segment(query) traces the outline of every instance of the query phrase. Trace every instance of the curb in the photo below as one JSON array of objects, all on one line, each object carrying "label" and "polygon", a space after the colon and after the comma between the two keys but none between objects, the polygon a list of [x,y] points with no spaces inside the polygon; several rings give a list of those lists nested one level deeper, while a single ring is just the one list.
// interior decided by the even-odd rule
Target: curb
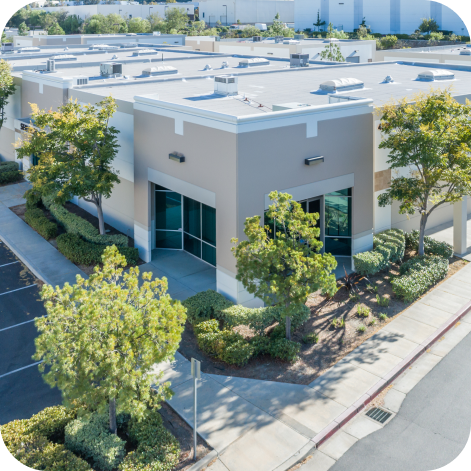
[{"label": "curb", "polygon": [[390,371],[351,406],[310,440],[317,449],[321,445],[361,411],[370,402],[389,385],[402,373],[432,345],[454,326],[462,318],[471,311],[471,300],[461,308],[457,313],[453,315],[407,356],[395,367]]},{"label": "curb", "polygon": [[188,467],[187,471],[201,471],[205,469],[206,469],[207,464],[208,466],[213,460],[218,458],[218,452],[215,449],[210,452],[205,456],[189,468]]}]

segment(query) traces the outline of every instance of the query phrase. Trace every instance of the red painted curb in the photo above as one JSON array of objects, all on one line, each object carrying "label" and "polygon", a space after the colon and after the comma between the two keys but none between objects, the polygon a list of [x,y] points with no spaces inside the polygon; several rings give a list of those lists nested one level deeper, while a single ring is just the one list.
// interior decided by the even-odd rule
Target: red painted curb
[{"label": "red painted curb", "polygon": [[317,448],[354,417],[370,402],[389,385],[433,344],[447,332],[467,314],[471,311],[471,300],[461,308],[444,323],[431,335],[426,339],[380,380],[349,408],[341,414],[315,436],[311,440]]}]

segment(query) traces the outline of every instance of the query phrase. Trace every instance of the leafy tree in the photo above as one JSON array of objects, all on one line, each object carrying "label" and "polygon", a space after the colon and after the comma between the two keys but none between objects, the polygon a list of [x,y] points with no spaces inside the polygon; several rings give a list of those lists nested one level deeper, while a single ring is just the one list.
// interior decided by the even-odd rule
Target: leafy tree
[{"label": "leafy tree", "polygon": [[2,59],[0,61],[0,131],[6,119],[5,114],[5,109],[8,102],[9,97],[15,93],[16,88],[14,84],[13,79],[11,72],[12,69],[10,63]]},{"label": "leafy tree", "polygon": [[[337,44],[334,44],[330,41],[324,50],[320,54],[321,59],[326,59],[330,61],[334,61],[341,62],[346,61],[342,54],[340,48]],[[330,40],[334,37],[334,31],[332,23],[329,23],[328,28],[328,32],[327,36]]]},{"label": "leafy tree", "polygon": [[17,144],[17,157],[21,158],[33,155],[40,156],[39,163],[28,170],[29,179],[35,190],[44,195],[55,195],[54,201],[59,204],[63,204],[74,196],[80,197],[96,206],[99,223],[100,234],[105,234],[102,203],[103,198],[109,198],[115,184],[119,183],[119,178],[112,165],[119,146],[116,137],[119,131],[110,125],[110,120],[116,111],[117,107],[113,97],[108,97],[96,105],[83,106],[71,100],[59,108],[57,112],[39,110],[37,105],[32,105],[32,118],[38,130],[30,128],[25,138]]},{"label": "leafy tree", "polygon": [[438,31],[439,27],[438,23],[433,19],[431,18],[423,18],[421,23],[419,26],[418,30],[423,33],[429,33]]},{"label": "leafy tree", "polygon": [[356,33],[357,39],[364,40],[370,39],[373,38],[369,33],[368,29],[364,25],[360,25]]},{"label": "leafy tree", "polygon": [[106,34],[127,33],[128,30],[126,22],[121,15],[117,14],[110,14],[106,16],[102,14],[96,14],[98,15],[93,15],[86,19],[84,25],[84,30],[85,34]]},{"label": "leafy tree", "polygon": [[177,3],[176,0],[166,0],[166,3]]},{"label": "leafy tree", "polygon": [[149,22],[151,27],[151,31],[158,31],[162,33],[166,33],[167,31],[167,24],[165,20],[157,13],[153,13],[146,18]]},{"label": "leafy tree", "polygon": [[268,36],[283,36],[288,37],[292,36],[291,31],[290,29],[286,27],[284,23],[280,20],[280,16],[278,12],[273,20],[273,24],[269,26],[267,32],[266,32]]},{"label": "leafy tree", "polygon": [[377,48],[380,49],[391,49],[395,47],[397,43],[398,39],[396,36],[392,35],[388,35],[381,38],[377,39]]},{"label": "leafy tree", "polygon": [[63,288],[44,285],[41,293],[48,315],[35,321],[40,334],[36,341],[35,359],[42,362],[38,368],[43,372],[48,367],[44,379],[52,387],[58,387],[62,392],[65,405],[69,406],[76,399],[93,410],[105,411],[109,407],[110,432],[117,434],[116,410],[132,411],[135,416],[143,415],[147,406],[161,400],[164,388],[156,398],[150,390],[156,378],[153,368],[155,364],[172,359],[180,342],[186,316],[184,307],[177,301],[173,301],[167,293],[168,284],[166,278],[152,280],[152,272],[142,274],[143,283],[139,286],[139,269],[135,267],[123,274],[126,262],[115,246],[106,248],[103,257],[103,268],[95,267],[95,271],[87,280],[78,275],[76,285],[70,286],[67,282]]},{"label": "leafy tree", "polygon": [[47,31],[48,31],[48,35],[65,35],[65,33],[64,31],[58,23],[54,23]]},{"label": "leafy tree", "polygon": [[2,43],[7,43],[9,42],[6,35],[5,31],[2,31],[1,42]]},{"label": "leafy tree", "polygon": [[242,31],[242,35],[243,37],[247,37],[260,36],[261,34],[261,30],[252,25],[247,25]]},{"label": "leafy tree", "polygon": [[23,22],[19,25],[18,30],[18,34],[21,36],[25,36],[28,34],[29,28],[26,24],[27,23]]},{"label": "leafy tree", "polygon": [[430,34],[429,43],[432,44],[438,43],[439,41],[444,39],[444,36],[442,32],[431,32]]},{"label": "leafy tree", "polygon": [[165,16],[167,24],[167,29],[169,33],[172,30],[180,31],[186,27],[189,21],[188,16],[184,8],[175,8],[167,8],[165,12]]},{"label": "leafy tree", "polygon": [[10,19],[7,24],[7,26],[12,27],[19,27],[19,25],[29,19],[29,14],[30,16],[31,9],[23,8],[14,13],[14,14]]},{"label": "leafy tree", "polygon": [[70,15],[62,22],[60,24],[66,34],[77,34],[81,32],[83,21],[79,16],[75,15]]},{"label": "leafy tree", "polygon": [[471,117],[471,107],[469,103],[461,104],[455,101],[448,90],[433,90],[427,94],[423,93],[416,95],[411,103],[405,98],[397,103],[392,102],[382,108],[381,128],[383,137],[379,147],[390,150],[388,163],[393,170],[409,169],[409,173],[404,176],[398,175],[392,178],[391,187],[378,197],[379,205],[383,207],[391,204],[395,200],[400,203],[399,210],[400,214],[420,213],[419,255],[424,255],[424,238],[427,221],[433,211],[445,203],[453,203],[459,201],[463,195],[471,195],[471,131],[469,125]]},{"label": "leafy tree", "polygon": [[317,31],[320,31],[320,27],[325,25],[326,24],[325,20],[321,21],[320,15],[320,11],[318,9],[317,15],[317,19],[316,23],[312,23],[314,24],[312,25],[317,27]]},{"label": "leafy tree", "polygon": [[83,0],[83,4],[86,5],[95,5],[100,3],[100,0]]},{"label": "leafy tree", "polygon": [[300,304],[305,303],[308,295],[320,289],[324,292],[332,295],[337,291],[335,276],[329,273],[338,265],[332,254],[321,254],[322,242],[319,241],[320,229],[315,225],[319,218],[319,213],[311,214],[303,212],[300,204],[293,200],[291,195],[274,191],[269,195],[273,204],[269,206],[267,217],[275,222],[275,238],[269,226],[261,227],[260,216],[246,218],[244,232],[248,239],[240,242],[234,238],[231,243],[237,244],[231,249],[237,261],[238,273],[236,279],[240,281],[248,292],[262,299],[265,303],[279,306],[286,321],[286,338],[291,339],[291,316]]},{"label": "leafy tree", "polygon": [[151,31],[151,25],[149,21],[145,19],[143,19],[139,17],[137,17],[129,19],[128,24],[128,31],[131,33],[146,33]]}]

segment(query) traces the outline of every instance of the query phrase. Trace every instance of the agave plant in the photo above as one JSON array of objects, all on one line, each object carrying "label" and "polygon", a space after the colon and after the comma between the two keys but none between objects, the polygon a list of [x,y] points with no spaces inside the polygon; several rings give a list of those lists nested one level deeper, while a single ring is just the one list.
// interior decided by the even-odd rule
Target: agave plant
[{"label": "agave plant", "polygon": [[346,270],[344,266],[345,277],[340,280],[341,285],[340,288],[344,288],[350,293],[357,295],[359,294],[357,285],[363,280],[365,280],[371,284],[371,283],[366,276],[362,276],[356,273],[347,274]]}]

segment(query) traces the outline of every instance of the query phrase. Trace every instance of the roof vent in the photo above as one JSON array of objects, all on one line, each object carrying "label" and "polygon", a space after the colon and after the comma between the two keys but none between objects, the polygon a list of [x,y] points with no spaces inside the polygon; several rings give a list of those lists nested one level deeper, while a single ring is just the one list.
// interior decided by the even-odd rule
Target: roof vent
[{"label": "roof vent", "polygon": [[269,65],[270,61],[266,59],[262,58],[252,58],[248,59],[242,59],[239,63],[239,67],[244,67],[244,68],[256,66],[260,66]]},{"label": "roof vent", "polygon": [[123,64],[121,63],[114,63],[108,62],[106,63],[102,63],[100,66],[100,75],[104,77],[114,77],[121,76],[123,71]]},{"label": "roof vent", "polygon": [[451,80],[453,80],[455,77],[454,73],[450,71],[441,69],[429,69],[417,75],[417,80],[428,81]]},{"label": "roof vent", "polygon": [[70,48],[66,47],[65,46],[64,51],[68,51],[69,49]]},{"label": "roof vent", "polygon": [[386,76],[383,82],[384,83],[393,83],[394,81],[393,77],[389,75],[387,76]]},{"label": "roof vent", "polygon": [[159,54],[158,53],[156,50],[152,49],[140,49],[142,50],[134,51],[132,55],[135,56],[155,55]]},{"label": "roof vent", "polygon": [[290,67],[308,67],[309,65],[309,54],[301,54],[295,53],[297,54],[291,54],[290,57]]},{"label": "roof vent", "polygon": [[73,78],[73,80],[74,86],[87,85],[89,82],[89,78],[85,76],[77,76]]},{"label": "roof vent", "polygon": [[238,78],[231,75],[222,75],[214,77],[214,93],[220,95],[233,96],[238,94]]},{"label": "roof vent", "polygon": [[55,72],[55,61],[53,59],[49,59],[47,60],[46,71],[49,72]]},{"label": "roof vent", "polygon": [[227,61],[223,61],[222,64],[221,68],[223,69],[228,68],[229,68],[229,65]]},{"label": "roof vent", "polygon": [[471,49],[464,49],[460,51],[460,55],[471,55]]},{"label": "roof vent", "polygon": [[178,71],[175,67],[169,66],[159,66],[157,67],[152,67],[145,69],[142,71],[142,75],[147,77],[163,75],[168,74],[174,74],[178,73]]},{"label": "roof vent", "polygon": [[364,82],[354,78],[339,78],[341,79],[330,80],[322,83],[319,88],[324,91],[331,92],[340,92],[348,90],[360,89],[364,88]]},{"label": "roof vent", "polygon": [[78,60],[76,56],[70,55],[57,55],[50,58],[56,61],[74,61]]},{"label": "roof vent", "polygon": [[212,69],[211,65],[208,64],[204,66],[203,70],[212,70]]}]

